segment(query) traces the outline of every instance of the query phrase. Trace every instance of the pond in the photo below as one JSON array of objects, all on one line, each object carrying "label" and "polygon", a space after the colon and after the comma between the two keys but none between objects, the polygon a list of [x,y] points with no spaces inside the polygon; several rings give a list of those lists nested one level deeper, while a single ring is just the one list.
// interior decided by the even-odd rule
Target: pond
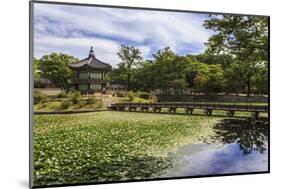
[{"label": "pond", "polygon": [[252,121],[244,119],[225,119],[214,126],[214,135],[210,138],[204,139],[199,143],[182,146],[176,150],[172,157],[172,166],[166,170],[166,172],[160,177],[171,177],[194,176],[240,173],[261,172],[268,171],[268,120],[264,118],[264,119],[256,121]]}]

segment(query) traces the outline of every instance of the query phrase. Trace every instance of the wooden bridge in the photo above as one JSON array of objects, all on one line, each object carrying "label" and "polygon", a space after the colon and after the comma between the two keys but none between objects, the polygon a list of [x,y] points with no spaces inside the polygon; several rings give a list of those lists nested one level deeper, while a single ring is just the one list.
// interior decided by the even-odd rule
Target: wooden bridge
[{"label": "wooden bridge", "polygon": [[119,103],[113,104],[108,108],[110,109],[118,111],[135,111],[148,112],[150,109],[151,111],[160,113],[163,108],[169,109],[168,110],[168,112],[171,113],[175,114],[178,108],[184,109],[187,114],[193,114],[194,109],[200,109],[204,110],[205,115],[209,116],[212,115],[213,111],[216,110],[221,110],[226,112],[226,116],[231,117],[233,117],[236,111],[243,112],[251,112],[253,116],[253,117],[257,119],[259,117],[259,113],[268,112],[268,106],[266,105],[241,105],[231,104],[209,103],[184,103],[180,102],[182,103]]}]

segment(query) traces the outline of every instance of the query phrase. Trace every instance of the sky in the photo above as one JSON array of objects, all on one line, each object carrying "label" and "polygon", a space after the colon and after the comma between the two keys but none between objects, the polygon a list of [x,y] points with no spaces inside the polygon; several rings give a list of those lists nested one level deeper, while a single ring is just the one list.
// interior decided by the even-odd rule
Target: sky
[{"label": "sky", "polygon": [[41,4],[37,3],[34,7],[34,56],[39,59],[43,55],[52,53],[52,52],[69,54],[80,59],[87,57],[91,46],[93,46],[95,56],[99,59],[115,67],[120,61],[117,55],[118,50],[121,44],[138,47],[141,51],[142,55],[145,59],[151,59],[153,53],[168,46],[176,53],[180,55],[204,53],[205,48],[204,44],[213,33],[209,30],[205,29],[202,25],[204,20],[208,18],[208,14],[189,13],[177,12],[170,12],[143,10],[123,9],[64,5],[52,4]]}]

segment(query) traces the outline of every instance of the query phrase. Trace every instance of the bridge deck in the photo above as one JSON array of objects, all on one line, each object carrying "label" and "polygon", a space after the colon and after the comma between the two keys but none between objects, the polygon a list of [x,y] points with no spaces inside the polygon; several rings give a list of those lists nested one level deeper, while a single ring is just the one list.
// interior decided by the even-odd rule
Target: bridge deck
[{"label": "bridge deck", "polygon": [[175,113],[177,109],[178,108],[182,108],[186,110],[186,113],[192,114],[193,110],[196,109],[201,109],[205,110],[205,114],[208,115],[212,115],[212,111],[215,110],[222,110],[227,112],[227,116],[228,116],[232,117],[236,111],[247,112],[252,112],[255,117],[257,118],[259,114],[259,113],[268,112],[268,106],[266,105],[243,105],[227,104],[223,104],[215,103],[217,104],[207,103],[115,103],[117,104],[112,104],[109,108],[113,110],[121,111],[125,111],[126,109],[129,111],[137,111],[138,108],[141,111],[147,111],[151,109],[155,112],[161,112],[162,107],[163,108],[167,108],[168,109],[170,113]]}]

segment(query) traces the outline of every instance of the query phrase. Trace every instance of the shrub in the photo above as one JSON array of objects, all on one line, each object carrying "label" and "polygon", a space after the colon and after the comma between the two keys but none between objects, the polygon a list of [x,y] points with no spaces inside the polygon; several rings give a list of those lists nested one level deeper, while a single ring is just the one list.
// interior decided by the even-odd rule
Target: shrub
[{"label": "shrub", "polygon": [[67,94],[65,93],[61,93],[63,92],[59,93],[57,97],[60,98],[66,98],[67,96]]},{"label": "shrub", "polygon": [[149,100],[150,98],[150,97],[149,93],[143,92],[139,92],[139,97],[144,99]]},{"label": "shrub", "polygon": [[150,98],[152,102],[157,102],[158,100],[157,96],[152,94],[151,93]]},{"label": "shrub", "polygon": [[103,103],[101,101],[97,101],[94,105],[94,108],[97,109],[102,107]]},{"label": "shrub", "polygon": [[76,105],[76,108],[82,108],[84,105],[85,104],[84,101],[80,100]]},{"label": "shrub", "polygon": [[47,99],[47,95],[41,92],[42,91],[35,90],[34,93],[34,104],[39,104],[37,103],[45,102]]},{"label": "shrub", "polygon": [[114,93],[114,97],[116,95],[118,97],[125,97],[125,94],[122,92],[117,91]]},{"label": "shrub", "polygon": [[128,93],[128,97],[130,101],[134,101],[133,100],[136,96],[136,95],[133,91],[129,91]]},{"label": "shrub", "polygon": [[151,97],[149,93],[145,92],[138,91],[138,92],[129,91],[128,93],[128,97],[130,101],[142,101],[139,99],[143,99],[145,101],[150,101],[151,99]]},{"label": "shrub", "polygon": [[63,101],[61,104],[61,108],[64,109],[65,109],[69,108],[72,104],[72,102],[70,101]]},{"label": "shrub", "polygon": [[134,97],[133,101],[131,102],[138,103],[151,103],[151,100],[149,100],[137,97]]},{"label": "shrub", "polygon": [[91,98],[86,99],[86,104],[90,105],[96,103],[96,99],[93,97],[89,97]]},{"label": "shrub", "polygon": [[72,102],[74,103],[72,104],[78,104],[82,99],[81,95],[79,91],[74,91],[70,93],[70,97]]}]

